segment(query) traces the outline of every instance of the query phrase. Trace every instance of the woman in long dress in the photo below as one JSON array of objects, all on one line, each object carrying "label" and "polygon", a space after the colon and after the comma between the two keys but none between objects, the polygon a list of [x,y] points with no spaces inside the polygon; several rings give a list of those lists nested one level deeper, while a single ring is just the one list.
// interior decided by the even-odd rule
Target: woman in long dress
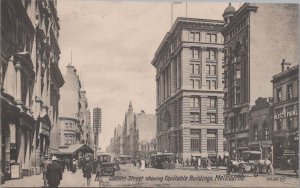
[{"label": "woman in long dress", "polygon": [[141,170],[144,171],[145,167],[145,160],[143,158],[141,161]]}]

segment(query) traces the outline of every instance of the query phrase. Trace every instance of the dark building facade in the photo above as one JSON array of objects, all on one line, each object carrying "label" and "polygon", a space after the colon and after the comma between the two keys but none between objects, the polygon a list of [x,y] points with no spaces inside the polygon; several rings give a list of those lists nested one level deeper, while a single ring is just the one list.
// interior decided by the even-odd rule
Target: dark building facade
[{"label": "dark building facade", "polygon": [[298,65],[282,71],[281,73],[274,75],[272,81],[273,85],[274,107],[274,122],[273,133],[274,155],[274,161],[276,165],[275,167],[279,167],[284,168],[286,160],[295,156],[298,160],[299,134],[299,91],[299,65]]},{"label": "dark building facade", "polygon": [[21,169],[20,174],[26,176],[40,173],[40,165],[41,157],[49,152],[50,136],[52,128],[56,126],[58,117],[58,102],[60,98],[59,89],[64,83],[58,64],[60,53],[58,42],[59,30],[60,29],[56,7],[56,0],[50,1],[43,0],[39,1],[33,0],[28,0],[24,1],[18,0],[11,1],[7,0],[1,1],[1,67],[0,65],[1,106],[0,159],[1,157],[0,172],[1,184],[6,179],[11,179],[11,164],[16,162],[20,164]]},{"label": "dark building facade", "polygon": [[[251,118],[250,109],[255,104],[255,100],[260,97],[265,98],[272,96],[272,87],[269,81],[275,73],[279,71],[279,67],[273,64],[283,57],[288,57],[291,62],[299,62],[299,51],[297,30],[298,26],[298,7],[291,4],[265,4],[245,3],[237,10],[230,5],[225,9],[223,14],[225,25],[222,31],[224,38],[224,115],[225,132],[224,133],[226,149],[234,159],[235,156],[239,157],[244,150],[248,150],[251,136],[249,132],[251,124]],[[280,24],[274,22],[274,20],[280,20]]]}]

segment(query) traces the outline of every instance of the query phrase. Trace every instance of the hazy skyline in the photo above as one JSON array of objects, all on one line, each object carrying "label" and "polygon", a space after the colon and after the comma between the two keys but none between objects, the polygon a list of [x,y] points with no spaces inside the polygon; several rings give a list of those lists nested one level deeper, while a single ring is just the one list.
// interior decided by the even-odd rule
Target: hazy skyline
[{"label": "hazy skyline", "polygon": [[[62,74],[65,74],[66,66],[70,63],[71,57],[71,49],[73,54],[73,64],[77,70],[84,88],[87,93],[87,97],[91,114],[93,106],[102,108],[102,132],[100,135],[100,146],[104,149],[108,145],[115,126],[122,124],[130,101],[132,101],[133,108],[135,112],[139,112],[144,109],[146,113],[155,114],[156,98],[155,68],[151,64],[155,52],[166,33],[170,30],[171,24],[171,2],[135,2],[133,1],[127,2],[93,1],[73,0],[67,0],[63,1],[58,1],[58,15],[60,19],[60,34],[59,43],[61,51],[61,58],[59,62]],[[222,13],[229,3],[216,3],[188,2],[188,17],[208,19],[217,19],[222,20]],[[173,22],[178,17],[186,17],[186,3],[173,4]],[[237,9],[242,3],[233,3],[232,5]]]}]

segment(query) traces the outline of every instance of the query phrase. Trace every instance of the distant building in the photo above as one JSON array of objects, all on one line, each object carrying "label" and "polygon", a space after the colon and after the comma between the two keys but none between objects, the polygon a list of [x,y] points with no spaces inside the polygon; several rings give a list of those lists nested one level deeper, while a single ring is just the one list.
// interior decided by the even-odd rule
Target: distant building
[{"label": "distant building", "polygon": [[299,49],[297,28],[298,28],[299,7],[294,4],[284,4],[280,3],[268,4],[263,4],[245,3],[236,11],[230,4],[225,10],[223,14],[225,24],[222,33],[224,37],[224,118],[225,130],[224,135],[226,139],[226,150],[234,157],[236,151],[238,158],[244,150],[248,150],[249,146],[249,130],[251,125],[250,118],[250,108],[255,104],[255,100],[260,97],[265,98],[272,95],[272,87],[269,81],[275,73],[279,71],[279,66],[274,66],[282,57],[286,57],[293,62],[299,62]]},{"label": "distant building", "polygon": [[[272,82],[273,84],[274,110],[274,125],[273,134],[274,156],[274,161],[275,167],[279,167],[279,164],[281,164],[280,168],[285,168],[285,162],[288,158],[295,157],[298,159],[299,153],[299,95],[299,65],[295,66],[287,69],[273,76]],[[285,159],[281,158],[284,157]]]},{"label": "distant building", "polygon": [[94,144],[95,148],[98,148],[99,144],[99,135],[101,132],[101,125],[102,115],[101,108],[97,107],[95,108],[93,108],[93,130],[94,140]]},{"label": "distant building", "polygon": [[114,133],[114,137],[113,152],[116,154],[123,154],[123,127],[120,125],[119,125],[115,128]]},{"label": "distant building", "polygon": [[92,133],[93,131],[91,123],[91,118],[90,111],[88,108],[88,101],[86,97],[86,91],[82,89],[80,90],[79,109],[79,120],[82,127],[82,136],[81,143],[86,144],[91,147],[94,147],[94,143],[92,142],[92,138],[93,134]]},{"label": "distant building", "polygon": [[156,136],[156,125],[155,127],[156,122],[156,118],[155,114],[146,114],[144,110],[140,110],[142,111],[139,113],[135,113],[135,139],[135,150],[136,156],[145,157],[149,156],[152,148],[150,147],[151,143],[151,142]]},{"label": "distant building", "polygon": [[224,22],[219,20],[215,20],[188,18],[177,18],[171,29],[165,36],[155,54],[152,64],[156,69],[156,87],[157,95],[156,115],[158,151],[175,153],[178,157],[189,158],[193,155],[212,156],[223,155],[223,131],[224,127],[223,120],[223,99],[224,95],[223,88],[222,70],[223,52],[223,38],[220,30],[224,27]]},{"label": "distant building", "polygon": [[77,158],[87,153],[93,153],[93,146],[91,134],[90,112],[87,108],[89,104],[85,95],[86,91],[82,89],[80,79],[76,69],[71,63],[67,67],[66,73],[64,76],[65,83],[61,90],[61,96],[59,105],[60,107],[58,122],[59,120],[59,126],[53,127],[50,144],[53,149],[51,153],[57,155],[62,158],[69,158],[73,157]]},{"label": "distant building", "polygon": [[93,108],[93,130],[94,128],[95,132],[100,133],[101,131],[101,119],[102,117],[101,108],[97,107],[95,108]]},{"label": "distant building", "polygon": [[143,157],[147,155],[154,150],[150,150],[157,146],[149,147],[147,151],[142,149],[144,145],[150,145],[152,140],[155,138],[155,125],[156,119],[155,115],[151,114],[147,114],[142,109],[141,113],[134,113],[131,101],[128,110],[125,114],[124,124],[123,126],[119,125],[114,129],[114,135],[111,140],[110,146],[112,151],[117,154],[122,154],[129,155],[133,157]]},{"label": "distant building", "polygon": [[134,124],[134,114],[131,102],[130,102],[128,110],[125,114],[123,129],[123,150],[124,154],[133,156],[134,154],[134,137],[135,133]]},{"label": "distant building", "polygon": [[59,153],[59,147],[61,146],[75,144],[79,144],[82,136],[81,125],[79,121],[79,108],[80,110],[79,103],[80,97],[79,92],[81,87],[81,83],[77,74],[75,67],[69,64],[66,70],[66,74],[63,76],[65,81],[64,85],[61,89],[59,106],[60,108],[58,120],[58,126],[54,127],[53,128],[51,136],[51,140],[50,145],[52,149],[53,154]]}]

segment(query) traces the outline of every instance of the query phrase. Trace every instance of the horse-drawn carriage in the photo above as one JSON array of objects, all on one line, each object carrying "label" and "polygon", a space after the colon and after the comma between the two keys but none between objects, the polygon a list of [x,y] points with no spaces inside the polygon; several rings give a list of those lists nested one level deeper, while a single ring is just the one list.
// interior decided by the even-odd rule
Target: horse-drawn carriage
[{"label": "horse-drawn carriage", "polygon": [[244,151],[243,154],[243,160],[233,161],[232,159],[230,162],[227,166],[227,174],[229,174],[233,172],[237,172],[241,175],[243,175],[245,173],[253,173],[254,176],[257,177],[259,173],[272,173],[273,170],[271,161],[267,159],[265,160],[261,159],[262,153],[259,151]]}]

